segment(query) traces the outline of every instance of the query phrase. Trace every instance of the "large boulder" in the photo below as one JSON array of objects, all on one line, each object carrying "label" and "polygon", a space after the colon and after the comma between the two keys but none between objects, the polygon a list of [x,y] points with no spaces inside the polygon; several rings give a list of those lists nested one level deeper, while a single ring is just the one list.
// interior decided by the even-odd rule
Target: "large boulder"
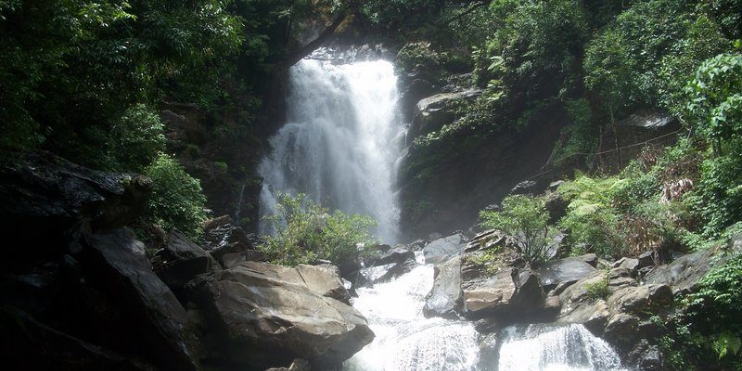
[{"label": "large boulder", "polygon": [[559,285],[567,285],[574,283],[597,270],[580,258],[566,258],[546,263],[534,271],[538,275],[541,286],[547,291],[555,288]]},{"label": "large boulder", "polygon": [[189,322],[186,312],[169,288],[152,272],[150,264],[144,255],[143,245],[130,233],[121,229],[107,233],[90,235],[83,242],[82,263],[86,265],[90,278],[105,284],[107,290],[115,293],[115,302],[128,319],[133,330],[151,358],[162,370],[199,370],[198,357],[198,341],[190,330]]},{"label": "large boulder", "polygon": [[355,282],[356,286],[371,285],[381,282],[384,282],[408,272],[417,264],[415,258],[415,253],[411,251],[404,245],[397,245],[394,249],[387,245],[371,246],[372,251],[376,251],[376,256],[366,259],[364,263],[367,266],[358,270],[360,276],[350,282]]},{"label": "large boulder", "polygon": [[720,265],[723,261],[721,263],[714,260],[717,254],[714,249],[707,249],[690,254],[685,255],[668,264],[655,267],[645,278],[645,282],[651,284],[666,284],[671,286],[674,293],[681,294],[695,291],[698,284],[703,277],[712,267]]},{"label": "large boulder", "polygon": [[256,249],[256,237],[252,234],[245,233],[243,229],[232,224],[232,219],[227,215],[211,219],[203,223],[204,233],[204,250],[208,251],[214,259],[220,263],[222,267],[229,268],[244,261],[267,261],[266,255],[261,251]]},{"label": "large boulder", "polygon": [[374,336],[363,316],[346,302],[348,295],[336,270],[328,267],[301,265],[295,268],[282,267],[261,262],[244,262],[232,268],[217,273],[201,276],[191,284],[192,294],[201,307],[208,313],[209,327],[222,334],[218,337],[227,343],[217,345],[231,350],[226,356],[231,364],[263,369],[275,365],[288,365],[295,358],[308,359],[316,368],[334,368],[372,341]]},{"label": "large boulder", "polygon": [[423,249],[426,264],[434,264],[443,262],[452,257],[461,254],[464,250],[466,246],[466,237],[459,233],[446,237],[437,239],[427,244]]},{"label": "large boulder", "polygon": [[6,239],[6,247],[20,244],[36,247],[32,249],[0,249],[0,255],[14,257],[1,259],[18,265],[18,259],[31,259],[35,256],[50,254],[58,256],[70,230],[84,220],[88,220],[93,228],[110,228],[123,226],[133,221],[145,210],[152,191],[151,181],[141,176],[100,172],[88,169],[47,153],[18,155],[14,163],[0,163],[0,232]]},{"label": "large boulder", "polygon": [[457,313],[461,310],[462,301],[461,278],[461,257],[455,257],[442,264],[434,267],[434,284],[432,289],[426,300],[423,312],[426,317],[438,316],[443,317],[457,317]]},{"label": "large boulder", "polygon": [[199,246],[191,241],[182,233],[175,228],[168,236],[168,242],[165,248],[158,253],[154,270],[164,283],[178,294],[190,280],[201,274],[220,270],[219,265],[213,257]]}]

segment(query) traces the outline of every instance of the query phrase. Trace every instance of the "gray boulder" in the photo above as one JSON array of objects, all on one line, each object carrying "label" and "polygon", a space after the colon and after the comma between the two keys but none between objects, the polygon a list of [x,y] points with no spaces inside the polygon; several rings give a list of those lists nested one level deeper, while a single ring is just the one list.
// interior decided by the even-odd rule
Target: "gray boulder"
[{"label": "gray boulder", "polygon": [[285,364],[286,360],[299,358],[306,359],[318,368],[331,368],[337,366],[373,340],[374,336],[363,316],[347,303],[348,294],[336,270],[328,267],[299,265],[296,269],[257,262],[246,262],[237,266],[217,273],[200,276],[191,286],[194,296],[202,308],[211,313],[209,326],[223,332],[223,339],[229,341],[228,347],[233,350],[228,356],[231,363],[244,367],[265,368],[275,364]]},{"label": "gray boulder", "polygon": [[545,263],[534,272],[538,275],[541,286],[547,291],[556,288],[559,284],[573,283],[585,277],[596,270],[595,268],[579,258],[567,258]]},{"label": "gray boulder", "polygon": [[168,237],[168,243],[164,249],[157,253],[154,266],[154,270],[164,283],[178,294],[189,281],[201,274],[211,272],[215,272],[221,269],[219,265],[213,257],[199,246],[191,241],[178,230],[172,230]]},{"label": "gray boulder", "polygon": [[434,264],[442,262],[454,256],[461,254],[466,246],[466,238],[461,234],[455,234],[444,238],[440,238],[433,241],[426,245],[423,249],[426,264]]},{"label": "gray boulder", "polygon": [[138,340],[148,349],[151,358],[161,367],[166,370],[199,370],[198,357],[198,342],[191,330],[186,312],[169,288],[152,272],[150,264],[142,254],[142,244],[129,232],[120,229],[104,234],[90,235],[83,244],[82,260],[89,268],[91,278],[99,282],[105,282],[107,290],[114,292],[117,303],[141,336]]},{"label": "gray boulder", "polygon": [[695,291],[699,282],[708,271],[713,267],[724,263],[724,258],[718,262],[714,249],[707,249],[698,252],[682,256],[669,264],[655,267],[645,278],[645,282],[651,284],[667,284],[671,286],[674,293],[681,294]]},{"label": "gray boulder", "polygon": [[461,278],[461,257],[455,257],[434,268],[434,284],[430,294],[427,297],[423,312],[426,317],[438,316],[443,317],[457,317],[457,313],[461,310],[462,301]]}]

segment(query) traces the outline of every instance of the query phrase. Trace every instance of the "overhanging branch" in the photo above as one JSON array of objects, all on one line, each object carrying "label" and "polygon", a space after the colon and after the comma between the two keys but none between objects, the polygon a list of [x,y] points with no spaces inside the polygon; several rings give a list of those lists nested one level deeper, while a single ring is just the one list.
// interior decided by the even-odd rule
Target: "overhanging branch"
[{"label": "overhanging branch", "polygon": [[333,22],[323,30],[319,36],[296,51],[287,57],[285,64],[284,63],[285,68],[289,68],[297,63],[317,49],[333,34],[340,25],[346,19],[346,12],[342,12],[337,15]]}]

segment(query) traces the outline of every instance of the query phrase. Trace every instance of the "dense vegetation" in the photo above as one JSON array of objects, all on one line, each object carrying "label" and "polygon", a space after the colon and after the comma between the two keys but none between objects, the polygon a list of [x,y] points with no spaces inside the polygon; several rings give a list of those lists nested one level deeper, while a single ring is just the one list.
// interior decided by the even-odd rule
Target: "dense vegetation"
[{"label": "dense vegetation", "polygon": [[376,224],[371,218],[357,214],[348,216],[337,210],[333,212],[313,201],[304,195],[280,194],[275,214],[268,218],[275,231],[273,235],[265,237],[261,249],[275,262],[286,265],[308,264],[320,260],[326,260],[338,265],[351,262],[358,259],[362,255],[364,248],[373,244],[374,240],[370,231]]}]

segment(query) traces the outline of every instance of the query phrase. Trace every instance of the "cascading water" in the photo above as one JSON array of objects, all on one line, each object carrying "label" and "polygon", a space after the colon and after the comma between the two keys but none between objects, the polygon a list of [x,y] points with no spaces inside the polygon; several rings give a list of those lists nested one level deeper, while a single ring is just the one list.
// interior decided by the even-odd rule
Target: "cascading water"
[{"label": "cascading water", "polygon": [[[304,60],[290,70],[291,95],[288,99],[288,123],[270,140],[274,151],[258,167],[265,183],[261,192],[261,208],[264,216],[276,209],[277,192],[303,193],[327,206],[347,212],[370,215],[379,223],[377,236],[387,243],[395,243],[397,236],[398,212],[393,191],[394,165],[399,156],[404,132],[397,119],[395,104],[397,98],[396,81],[391,63],[380,61],[337,65],[316,60]],[[433,266],[424,264],[418,254],[419,265],[410,272],[389,282],[357,290],[358,296],[352,302],[366,317],[376,335],[375,341],[346,362],[343,368],[347,371],[576,371],[618,370],[620,362],[610,347],[579,325],[561,326],[531,326],[504,330],[496,348],[479,347],[480,336],[471,322],[423,317],[422,310],[426,296],[433,286]],[[269,233],[268,227],[261,222],[261,233]]]},{"label": "cascading water", "polygon": [[477,334],[472,323],[468,322],[452,321],[439,318],[424,318],[422,311],[426,295],[433,287],[433,265],[419,265],[410,272],[388,283],[378,284],[371,288],[362,288],[358,290],[358,297],[353,300],[353,305],[366,316],[372,329],[376,335],[375,341],[346,362],[345,371],[464,371],[475,370],[478,357]]},{"label": "cascading water", "polygon": [[620,359],[612,348],[604,341],[594,336],[582,325],[570,324],[572,325],[532,325],[522,328],[510,327],[504,331],[503,342],[499,352],[499,370],[538,371],[587,371],[608,370],[615,371],[622,370]]},{"label": "cascading water", "polygon": [[[260,164],[259,171],[264,180],[261,196],[261,209],[264,216],[275,210],[277,192],[303,193],[326,206],[346,212],[369,215],[378,222],[376,236],[386,243],[395,243],[397,236],[398,213],[393,190],[395,175],[394,163],[400,155],[403,127],[399,123],[396,107],[397,91],[393,65],[385,61],[377,61],[338,65],[323,61],[305,59],[290,70],[290,95],[288,99],[288,122],[270,141],[274,152]],[[266,234],[271,232],[265,223],[261,223],[261,233]]]},{"label": "cascading water", "polygon": [[422,311],[426,295],[433,286],[433,266],[421,264],[408,273],[392,281],[357,290],[359,296],[353,300],[353,305],[366,316],[372,329],[376,335],[375,341],[344,363],[344,371],[620,371],[620,359],[607,343],[593,335],[581,325],[535,325],[505,328],[498,337],[499,347],[479,347],[480,336],[471,322],[424,317]]}]

